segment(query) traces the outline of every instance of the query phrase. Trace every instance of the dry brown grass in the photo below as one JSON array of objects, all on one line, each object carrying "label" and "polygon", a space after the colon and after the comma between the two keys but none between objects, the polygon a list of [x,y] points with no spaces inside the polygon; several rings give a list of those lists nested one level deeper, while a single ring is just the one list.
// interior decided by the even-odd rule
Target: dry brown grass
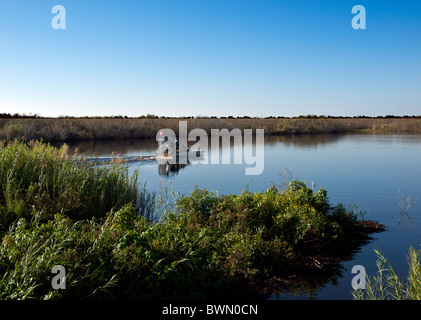
[{"label": "dry brown grass", "polygon": [[160,129],[168,128],[178,132],[179,120],[185,120],[188,124],[188,129],[201,128],[210,133],[210,129],[219,129],[226,128],[230,130],[235,128],[244,129],[264,129],[266,135],[284,135],[330,133],[363,132],[383,132],[416,133],[421,132],[421,119],[416,117],[408,118],[347,118],[309,117],[307,118],[191,118],[187,119],[179,118],[68,118],[0,119],[0,139],[10,141],[15,139],[20,140],[28,140],[61,141],[84,140],[130,139],[143,138],[154,138]]}]

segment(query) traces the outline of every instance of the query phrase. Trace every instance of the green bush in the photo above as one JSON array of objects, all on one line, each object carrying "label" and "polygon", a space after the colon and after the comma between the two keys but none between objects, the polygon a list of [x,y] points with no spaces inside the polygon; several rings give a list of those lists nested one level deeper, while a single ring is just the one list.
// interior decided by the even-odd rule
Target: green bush
[{"label": "green bush", "polygon": [[[114,163],[104,166],[93,166],[89,162],[68,157],[66,148],[59,149],[37,142],[28,144],[15,142],[0,145],[0,215],[1,231],[0,256],[0,299],[105,299],[109,298],[132,299],[188,299],[235,296],[243,281],[282,274],[294,267],[306,255],[325,253],[332,248],[338,248],[351,238],[357,239],[362,225],[354,211],[350,211],[344,206],[330,207],[325,190],[314,191],[299,181],[293,181],[285,191],[274,187],[256,193],[246,191],[238,195],[223,195],[196,188],[188,195],[178,196],[172,206],[168,206],[161,221],[151,222],[140,208],[151,207],[151,197],[143,191],[139,196],[137,175],[130,176],[125,165]],[[52,268],[56,265],[63,265],[67,271],[66,290],[55,290],[51,288]]]},{"label": "green bush", "polygon": [[325,190],[321,189],[315,192],[300,181],[293,181],[285,191],[272,187],[261,193],[244,192],[240,195],[218,195],[205,190],[195,189],[190,195],[179,198],[176,206],[178,214],[174,213],[179,219],[183,219],[187,229],[194,233],[203,228],[213,230],[214,245],[228,274],[247,276],[259,274],[269,274],[275,271],[279,272],[288,266],[288,261],[301,254],[316,254],[325,250],[331,250],[340,248],[348,237],[359,235],[361,224],[352,213],[348,212],[344,206],[330,207]]}]

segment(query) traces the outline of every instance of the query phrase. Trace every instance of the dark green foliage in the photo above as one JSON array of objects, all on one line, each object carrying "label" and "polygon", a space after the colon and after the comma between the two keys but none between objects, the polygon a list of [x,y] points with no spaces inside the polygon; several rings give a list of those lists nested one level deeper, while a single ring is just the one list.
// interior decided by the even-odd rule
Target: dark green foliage
[{"label": "dark green foliage", "polygon": [[38,142],[24,143],[13,142],[6,145],[0,143],[0,232],[6,231],[10,223],[19,218],[23,217],[30,221],[35,218],[45,220],[51,219],[55,214],[60,212],[76,220],[89,219],[93,217],[102,217],[113,208],[118,209],[130,202],[137,204],[139,191],[138,187],[137,174],[130,175],[127,169],[117,163],[106,166],[92,166],[88,161],[69,159],[66,146],[58,150],[50,146]]},{"label": "dark green foliage", "polygon": [[[303,254],[317,254],[333,247],[338,247],[347,239],[357,234],[361,225],[355,213],[350,213],[344,206],[330,207],[325,190],[314,191],[299,181],[293,181],[285,191],[274,187],[259,193],[246,191],[239,195],[221,195],[197,188],[188,195],[178,197],[169,211],[164,212],[164,219],[154,223],[140,213],[135,201],[151,201],[150,195],[143,193],[139,196],[136,177],[130,177],[122,164],[94,167],[85,162],[69,159],[65,149],[58,150],[41,143],[26,144],[14,143],[0,146],[0,220],[2,233],[0,247],[0,299],[191,299],[206,299],[212,297],[236,297],[239,283],[258,277],[278,275],[293,267]],[[52,268],[56,265],[63,265],[67,270],[66,290],[55,290],[51,288]],[[142,203],[142,209],[151,205]]]}]

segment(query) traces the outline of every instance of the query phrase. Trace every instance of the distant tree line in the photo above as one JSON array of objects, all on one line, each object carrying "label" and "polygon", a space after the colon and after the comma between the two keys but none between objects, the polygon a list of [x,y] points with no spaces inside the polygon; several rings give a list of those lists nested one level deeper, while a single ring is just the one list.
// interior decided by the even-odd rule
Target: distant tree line
[{"label": "distant tree line", "polygon": [[[379,116],[368,116],[364,115],[354,116],[342,116],[320,115],[301,115],[292,117],[282,116],[251,117],[249,116],[219,116],[221,117],[213,116],[182,116],[178,117],[170,116],[159,116],[151,114],[143,115],[135,117],[130,117],[126,115],[104,116],[82,116],[78,117],[72,116],[60,116],[57,118],[64,119],[133,119],[330,119],[361,119],[368,118],[366,119],[391,118],[409,118],[420,119],[421,115],[411,115],[397,116],[393,115]],[[30,115],[15,113],[14,114],[8,113],[0,113],[0,118],[5,119],[37,119],[35,118],[43,119],[50,117],[43,117],[38,114],[28,114]]]},{"label": "distant tree line", "polygon": [[17,119],[28,118],[32,119],[37,118],[42,118],[40,115],[36,114],[28,114],[30,115],[23,114],[13,113],[15,114],[7,113],[0,113],[0,118],[7,119],[11,119],[15,118]]}]

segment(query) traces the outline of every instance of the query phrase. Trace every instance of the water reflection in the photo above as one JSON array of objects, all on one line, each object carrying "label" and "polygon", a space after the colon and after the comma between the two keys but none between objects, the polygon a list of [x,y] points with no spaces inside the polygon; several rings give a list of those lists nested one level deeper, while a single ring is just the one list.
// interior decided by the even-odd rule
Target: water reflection
[{"label": "water reflection", "polygon": [[[157,141],[153,139],[128,139],[126,140],[99,140],[95,141],[91,140],[85,141],[71,141],[66,143],[69,147],[69,153],[72,154],[76,152],[80,154],[85,154],[99,156],[107,156],[112,154],[125,156],[130,155],[136,155],[155,154],[158,146]],[[265,136],[265,145],[275,145],[281,143],[286,146],[313,147],[320,145],[325,145],[334,143],[346,137],[346,135],[324,134],[320,134],[316,135],[277,136]],[[65,143],[59,142],[61,143],[50,143],[54,146],[61,147]],[[190,143],[194,145],[194,141]]]},{"label": "water reflection", "polygon": [[316,147],[320,145],[325,145],[332,144],[346,137],[346,134],[329,134],[307,135],[297,135],[289,136],[291,135],[277,136],[265,136],[265,145],[274,145],[280,143],[285,144],[283,145],[287,146],[310,147],[308,148]]},{"label": "water reflection", "polygon": [[159,168],[158,169],[159,175],[164,176],[173,176],[178,175],[178,172],[190,164],[190,162],[187,162],[187,164],[172,164],[168,163],[164,164],[159,164]]},{"label": "water reflection", "polygon": [[[265,136],[265,145],[269,146],[276,145],[280,143],[285,146],[302,147],[306,147],[313,148],[319,146],[323,146],[337,143],[343,140],[356,140],[364,141],[368,139],[372,142],[383,144],[403,143],[416,145],[420,143],[420,135],[414,134],[385,134],[328,134],[306,135]],[[114,153],[116,155],[148,155],[155,154],[157,149],[157,141],[153,139],[128,139],[124,140],[71,141],[66,143],[69,147],[69,153],[72,154],[76,151],[79,153],[101,156],[110,155]],[[59,143],[51,143],[53,146],[60,147],[65,143],[61,142]]]},{"label": "water reflection", "polygon": [[[133,155],[137,156],[144,155],[151,155],[155,154],[157,147],[157,142],[152,139],[129,139],[125,140],[101,140],[75,141],[65,142],[69,147],[69,154],[73,154],[75,153],[101,157],[102,156],[109,156],[113,154],[117,156],[129,156]],[[60,143],[52,143],[53,146],[60,147],[65,143],[62,142]]]}]

